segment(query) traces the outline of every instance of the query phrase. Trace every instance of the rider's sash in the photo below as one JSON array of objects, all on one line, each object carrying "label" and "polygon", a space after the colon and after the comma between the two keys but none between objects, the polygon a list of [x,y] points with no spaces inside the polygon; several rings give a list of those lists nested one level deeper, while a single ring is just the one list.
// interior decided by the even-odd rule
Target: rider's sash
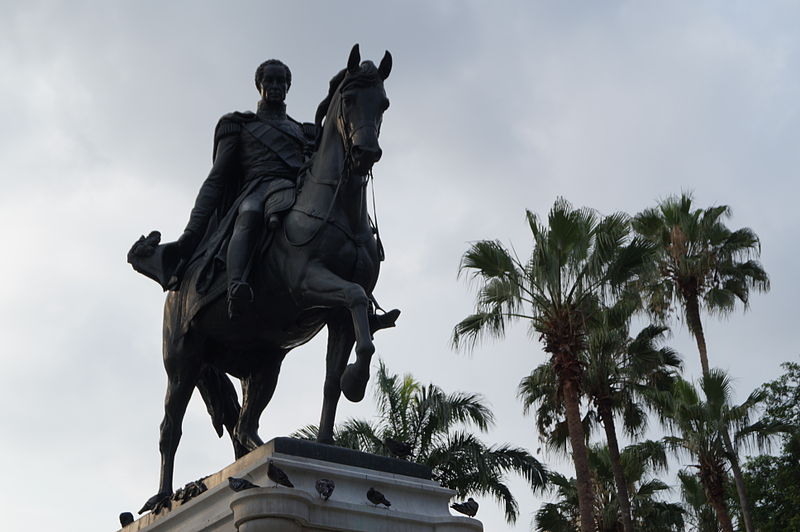
[{"label": "rider's sash", "polygon": [[303,146],[305,141],[300,135],[299,131],[295,132],[282,125],[272,124],[260,120],[256,120],[245,124],[245,129],[256,138],[267,148],[278,156],[288,167],[297,169],[303,165]]}]

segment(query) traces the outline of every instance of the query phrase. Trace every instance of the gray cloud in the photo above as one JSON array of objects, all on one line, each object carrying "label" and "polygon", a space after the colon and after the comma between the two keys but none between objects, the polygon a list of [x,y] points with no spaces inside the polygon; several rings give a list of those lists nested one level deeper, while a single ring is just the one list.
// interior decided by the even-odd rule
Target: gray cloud
[{"label": "gray cloud", "polygon": [[[486,440],[538,448],[532,419],[523,419],[514,391],[520,378],[546,358],[522,326],[510,330],[507,341],[485,344],[468,357],[451,352],[448,342],[452,326],[473,309],[468,282],[456,280],[457,261],[471,240],[499,237],[525,254],[530,250],[523,209],[545,213],[558,195],[605,212],[638,210],[669,194],[693,189],[700,205],[727,203],[735,209],[731,226],[750,226],[762,237],[764,264],[774,280],[772,293],[754,297],[750,313],[707,323],[711,361],[733,372],[741,395],[779,374],[779,362],[797,358],[797,344],[791,334],[799,285],[794,277],[799,155],[797,6],[674,3],[665,7],[622,1],[601,6],[514,2],[491,7],[479,2],[314,2],[276,6],[242,2],[223,8],[215,4],[138,2],[133,4],[33,1],[8,9],[0,23],[0,117],[5,127],[0,132],[0,239],[5,246],[0,275],[9,282],[0,287],[0,336],[4,339],[0,393],[4,472],[17,482],[0,489],[9,509],[0,516],[0,529],[21,530],[35,513],[38,528],[81,531],[113,529],[119,511],[134,510],[155,490],[158,464],[157,433],[165,382],[159,354],[162,295],[156,285],[131,271],[123,258],[133,238],[156,227],[169,239],[178,236],[210,163],[211,133],[220,114],[253,108],[257,97],[251,80],[256,65],[270,56],[284,59],[295,73],[288,108],[297,119],[310,120],[331,76],[343,66],[351,45],[360,41],[364,57],[377,59],[390,48],[396,65],[386,87],[393,104],[383,123],[384,158],[375,171],[379,218],[388,256],[376,294],[383,305],[403,308],[400,326],[378,337],[378,352],[391,369],[456,390],[483,392],[496,410],[499,425]],[[276,397],[262,419],[262,436],[270,438],[319,419],[324,342],[322,337],[287,357]],[[214,436],[203,407],[195,397],[187,414],[176,472],[178,484],[224,467],[233,458],[227,442]],[[487,530],[525,530],[539,502],[514,481],[523,512],[517,527],[506,527],[498,510],[484,503],[481,514]],[[43,477],[65,479],[65,487],[44,512],[32,496]],[[673,339],[693,376],[700,372],[687,330],[676,327]],[[371,415],[370,402],[342,405],[339,416]],[[308,399],[285,409],[296,386],[306,387]]]}]

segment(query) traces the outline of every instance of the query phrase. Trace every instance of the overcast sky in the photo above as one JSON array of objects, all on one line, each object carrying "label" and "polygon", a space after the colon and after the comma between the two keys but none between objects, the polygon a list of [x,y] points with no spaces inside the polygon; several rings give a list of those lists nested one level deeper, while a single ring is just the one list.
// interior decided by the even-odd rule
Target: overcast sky
[{"label": "overcast sky", "polygon": [[[256,107],[253,71],[265,58],[282,58],[294,71],[287,109],[298,120],[311,120],[331,76],[344,67],[351,46],[359,41],[363,57],[378,61],[386,48],[394,55],[394,69],[385,86],[392,104],[383,121],[383,160],[374,168],[378,215],[387,255],[376,295],[383,305],[404,310],[397,327],[376,337],[378,354],[391,369],[452,390],[483,393],[499,421],[484,441],[539,448],[533,419],[522,417],[516,384],[546,357],[522,325],[511,329],[505,341],[485,344],[468,356],[449,349],[452,326],[473,310],[471,287],[456,276],[459,258],[473,240],[496,237],[525,254],[531,249],[523,209],[545,214],[558,196],[605,213],[638,211],[671,194],[693,190],[698,206],[726,204],[734,208],[730,227],[750,227],[762,238],[762,261],[772,280],[772,292],[752,298],[750,311],[722,321],[706,320],[710,362],[732,372],[740,399],[764,381],[778,377],[780,362],[797,359],[798,243],[797,170],[800,165],[800,6],[794,2],[479,2],[473,1],[335,2],[4,1],[0,21],[0,237],[4,250],[0,266],[0,357],[0,468],[1,530],[107,531],[116,529],[118,512],[135,511],[158,489],[158,434],[165,384],[160,349],[162,294],[157,284],[132,271],[124,257],[138,235],[157,229],[169,240],[179,236],[210,163],[213,126],[223,113]],[[324,335],[287,356],[276,395],[260,421],[265,441],[319,420],[324,366]],[[218,440],[197,396],[189,406],[176,465],[176,486],[225,467],[233,459],[228,440]],[[493,502],[484,500],[479,515],[488,531],[527,531],[541,500],[513,481],[522,511],[517,527],[507,527]],[[689,378],[700,375],[699,360],[686,328],[677,325],[670,343],[683,354]],[[358,406],[342,401],[338,419],[372,414],[370,397]],[[536,456],[553,467],[570,472],[564,460],[543,453]]]}]

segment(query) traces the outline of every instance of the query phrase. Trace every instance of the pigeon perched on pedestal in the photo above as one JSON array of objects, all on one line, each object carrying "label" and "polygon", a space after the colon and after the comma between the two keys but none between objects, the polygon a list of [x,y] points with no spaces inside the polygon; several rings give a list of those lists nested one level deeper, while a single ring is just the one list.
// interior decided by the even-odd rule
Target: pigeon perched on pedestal
[{"label": "pigeon perched on pedestal", "polygon": [[293,488],[294,486],[288,477],[286,473],[277,466],[270,460],[268,464],[267,474],[268,478],[277,484],[290,488]]},{"label": "pigeon perched on pedestal", "polygon": [[315,487],[321,498],[326,501],[329,499],[335,488],[335,484],[333,480],[322,478],[316,481]]},{"label": "pigeon perched on pedestal", "polygon": [[247,489],[258,488],[259,486],[243,478],[228,477],[229,487],[235,492],[239,492]]},{"label": "pigeon perched on pedestal", "polygon": [[474,517],[477,513],[479,505],[471,496],[468,500],[462,503],[453,503],[450,507],[456,511],[470,517]]},{"label": "pigeon perched on pedestal", "polygon": [[382,504],[387,507],[391,506],[391,503],[387,500],[383,494],[374,488],[370,487],[367,493],[367,498],[372,504],[376,505]]},{"label": "pigeon perched on pedestal", "polygon": [[412,454],[412,445],[406,442],[400,441],[392,438],[386,437],[383,442],[385,446],[390,452],[390,453],[399,458],[404,459]]},{"label": "pigeon perched on pedestal", "polygon": [[120,523],[122,527],[124,527],[134,522],[134,517],[132,513],[130,512],[124,512],[119,515],[119,517]]},{"label": "pigeon perched on pedestal", "polygon": [[207,477],[202,478],[188,483],[183,487],[179,489],[173,494],[172,499],[174,501],[178,501],[184,504],[193,498],[203,493],[208,489],[204,482]]}]

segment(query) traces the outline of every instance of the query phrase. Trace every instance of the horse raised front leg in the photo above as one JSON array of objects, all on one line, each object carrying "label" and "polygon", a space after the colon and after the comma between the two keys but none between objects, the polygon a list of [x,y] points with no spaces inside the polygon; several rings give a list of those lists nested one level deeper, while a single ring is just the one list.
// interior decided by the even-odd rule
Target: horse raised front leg
[{"label": "horse raised front leg", "polygon": [[350,316],[346,310],[334,311],[328,322],[328,339],[326,361],[326,373],[324,385],[323,403],[319,427],[318,442],[332,444],[337,405],[341,394],[341,385],[340,381],[355,341],[354,331]]},{"label": "horse raised front leg", "polygon": [[369,369],[371,358],[375,351],[370,332],[368,312],[369,300],[365,291],[360,285],[344,280],[320,265],[310,267],[301,286],[301,298],[305,304],[334,308],[343,307],[350,311],[355,337],[356,362],[346,367],[340,380],[341,390],[349,401],[360,402],[364,397],[369,376]]}]

